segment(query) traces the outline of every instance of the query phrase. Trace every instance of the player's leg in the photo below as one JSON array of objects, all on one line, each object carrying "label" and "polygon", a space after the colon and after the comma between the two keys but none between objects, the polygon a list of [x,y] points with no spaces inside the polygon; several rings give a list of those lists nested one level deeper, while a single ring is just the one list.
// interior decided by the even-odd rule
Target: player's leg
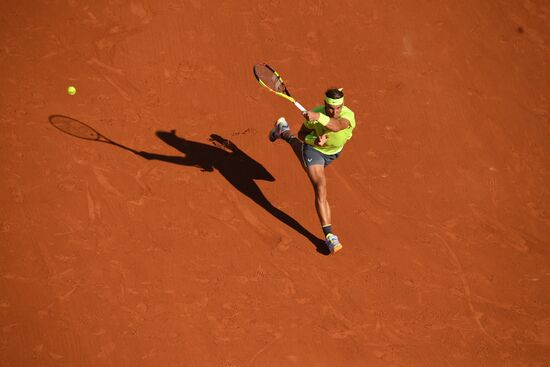
[{"label": "player's leg", "polygon": [[[309,164],[306,170],[314,189],[315,197],[315,205],[320,222],[326,239],[325,243],[326,243],[331,253],[335,253],[343,248],[337,236],[332,231],[330,206],[327,199],[327,185],[325,173],[325,165],[323,164]],[[311,162],[315,162],[317,155],[317,153],[320,154],[325,164],[328,164],[335,158],[330,156],[325,156],[313,149],[311,150],[306,148],[304,156],[307,163],[311,158]]]},{"label": "player's leg", "polygon": [[302,141],[295,136],[292,132],[289,126],[287,121],[282,117],[277,120],[274,127],[271,130],[269,134],[269,141],[273,142],[278,139],[285,140],[291,147],[295,155],[298,159],[302,167],[305,168],[305,165],[303,155],[303,145]]},{"label": "player's leg", "polygon": [[322,227],[331,224],[331,213],[327,198],[326,178],[323,165],[318,164],[307,167],[307,173],[310,180],[312,184],[314,189],[315,199],[315,207]]},{"label": "player's leg", "polygon": [[303,152],[304,144],[301,140],[294,136],[291,136],[287,141],[291,147],[294,153],[294,154],[299,161],[302,168],[306,169]]}]

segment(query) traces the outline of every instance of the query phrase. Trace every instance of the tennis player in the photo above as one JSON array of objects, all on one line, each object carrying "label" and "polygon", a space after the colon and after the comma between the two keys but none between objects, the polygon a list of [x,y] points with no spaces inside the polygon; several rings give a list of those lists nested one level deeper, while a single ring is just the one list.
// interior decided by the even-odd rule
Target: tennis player
[{"label": "tennis player", "polygon": [[331,222],[331,213],[329,204],[327,200],[327,190],[325,168],[341,155],[344,145],[352,136],[352,132],[356,125],[354,112],[344,105],[344,94],[342,88],[330,88],[325,93],[324,104],[304,113],[305,120],[296,137],[291,131],[288,123],[284,117],[279,118],[274,127],[269,134],[270,141],[281,139],[289,143],[307,173],[315,191],[315,206],[325,237],[325,242],[332,254],[343,248],[337,236],[333,232]]}]

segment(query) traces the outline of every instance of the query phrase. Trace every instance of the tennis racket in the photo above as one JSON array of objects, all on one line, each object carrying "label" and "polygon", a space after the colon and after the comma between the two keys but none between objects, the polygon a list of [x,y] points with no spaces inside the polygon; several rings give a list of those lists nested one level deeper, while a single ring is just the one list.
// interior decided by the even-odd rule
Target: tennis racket
[{"label": "tennis racket", "polygon": [[293,103],[302,113],[306,113],[308,111],[291,96],[281,77],[273,68],[266,64],[262,63],[254,64],[253,70],[255,77],[261,86],[266,88],[277,95],[284,98],[289,101]]},{"label": "tennis racket", "polygon": [[95,141],[111,144],[139,155],[141,153],[131,148],[122,145],[109,139],[88,125],[82,122],[67,116],[61,115],[53,115],[49,117],[50,123],[59,130],[69,135],[86,140]]}]

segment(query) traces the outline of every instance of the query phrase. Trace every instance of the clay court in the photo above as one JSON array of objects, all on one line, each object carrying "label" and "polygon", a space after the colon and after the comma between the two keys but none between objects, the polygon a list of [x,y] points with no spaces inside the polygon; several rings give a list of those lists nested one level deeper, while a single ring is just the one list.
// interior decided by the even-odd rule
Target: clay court
[{"label": "clay court", "polygon": [[[311,0],[237,1],[5,0],[0,5],[0,351],[1,366],[362,366],[375,367],[550,366],[550,4],[545,0],[505,1],[331,1]],[[326,169],[333,227],[345,247],[335,255],[328,255],[315,209],[312,186],[285,141],[268,142],[267,134],[279,116],[285,116],[294,130],[303,120],[294,105],[260,87],[252,75],[253,64],[266,61],[280,72],[294,97],[309,109],[322,103],[327,87],[344,87],[347,105],[356,113],[357,126],[341,157]],[[116,143],[112,144],[80,139],[55,128],[59,118],[85,123]],[[76,86],[77,94],[67,95],[67,86]]]}]

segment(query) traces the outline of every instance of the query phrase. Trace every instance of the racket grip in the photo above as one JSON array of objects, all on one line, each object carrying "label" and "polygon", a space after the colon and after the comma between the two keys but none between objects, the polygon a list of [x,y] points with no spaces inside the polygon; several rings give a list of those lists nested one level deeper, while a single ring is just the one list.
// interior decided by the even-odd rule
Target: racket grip
[{"label": "racket grip", "polygon": [[307,111],[301,104],[296,101],[294,101],[295,106],[303,113],[307,112]]}]

